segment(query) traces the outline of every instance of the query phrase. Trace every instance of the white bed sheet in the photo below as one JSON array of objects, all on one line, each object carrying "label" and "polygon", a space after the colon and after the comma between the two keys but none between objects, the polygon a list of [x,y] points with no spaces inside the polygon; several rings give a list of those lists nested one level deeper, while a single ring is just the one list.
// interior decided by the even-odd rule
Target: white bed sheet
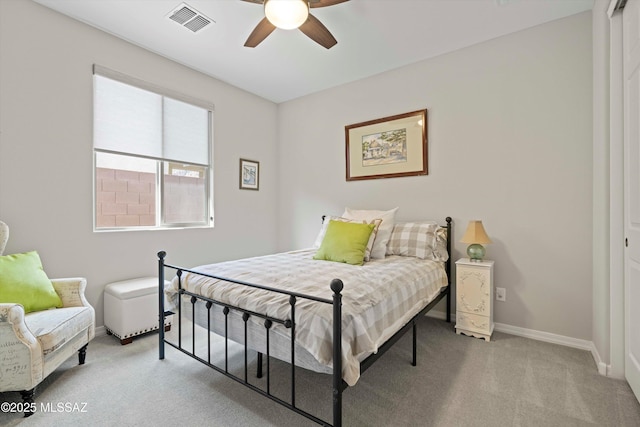
[{"label": "white bed sheet", "polygon": [[[448,283],[444,263],[401,256],[389,256],[384,259],[376,259],[359,266],[313,259],[315,248],[218,263],[196,267],[192,270],[270,287],[331,299],[330,281],[336,277],[344,282],[342,305],[342,325],[343,379],[352,387],[360,377],[360,362],[373,353],[397,331],[439,294]],[[182,276],[182,287],[191,292],[225,303],[281,319],[288,319],[290,315],[289,297],[185,272]],[[296,305],[296,344],[303,348],[308,355],[297,352],[296,363],[305,355],[318,363],[306,363],[305,367],[328,373],[332,367],[332,305],[298,298]],[[175,277],[166,292],[169,300],[175,302],[178,281]],[[272,330],[287,337],[290,331],[276,323]],[[256,333],[264,332],[263,321],[254,316],[250,320],[260,325]],[[285,347],[279,351],[272,351],[272,356],[288,360],[277,354],[291,354]],[[262,344],[250,346],[261,352]]]}]

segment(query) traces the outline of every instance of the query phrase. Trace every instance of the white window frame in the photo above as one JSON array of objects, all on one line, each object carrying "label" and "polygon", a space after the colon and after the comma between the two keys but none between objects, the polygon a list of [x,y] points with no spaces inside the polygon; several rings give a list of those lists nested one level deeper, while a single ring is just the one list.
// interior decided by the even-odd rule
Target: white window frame
[{"label": "white window frame", "polygon": [[[123,152],[119,152],[97,148],[93,144],[93,193],[93,226],[94,232],[145,230],[154,230],[184,228],[210,228],[214,226],[213,162],[213,123],[214,105],[210,103],[158,86],[99,65],[93,64],[93,76],[98,75],[110,79],[169,98],[208,110],[208,164],[191,163],[183,161],[177,161],[167,158],[147,156]],[[107,153],[153,160],[157,162],[156,173],[156,201],[155,208],[156,226],[131,226],[97,227],[97,221],[96,160],[98,153]],[[165,223],[164,212],[164,200],[162,196],[164,185],[164,167],[165,163],[179,163],[202,167],[206,169],[205,184],[205,198],[205,222]],[[95,104],[95,82],[94,84],[94,106]]]}]

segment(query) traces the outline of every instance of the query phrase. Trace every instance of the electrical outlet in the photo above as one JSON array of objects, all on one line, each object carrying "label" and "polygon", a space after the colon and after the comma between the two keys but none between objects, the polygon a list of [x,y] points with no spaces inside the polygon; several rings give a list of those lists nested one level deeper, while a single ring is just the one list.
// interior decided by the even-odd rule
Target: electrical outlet
[{"label": "electrical outlet", "polygon": [[504,288],[497,287],[495,288],[496,292],[496,300],[499,301],[506,301],[506,289]]}]

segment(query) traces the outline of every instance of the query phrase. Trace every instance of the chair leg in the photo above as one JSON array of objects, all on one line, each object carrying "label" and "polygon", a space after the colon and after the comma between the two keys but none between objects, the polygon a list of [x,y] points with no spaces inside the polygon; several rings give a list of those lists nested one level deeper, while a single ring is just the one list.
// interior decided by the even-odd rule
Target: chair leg
[{"label": "chair leg", "polygon": [[20,393],[22,397],[25,406],[24,418],[31,416],[34,412],[30,410],[33,406],[34,400],[35,386],[33,389],[21,391]]},{"label": "chair leg", "polygon": [[78,353],[79,365],[83,365],[85,363],[86,353],[87,348],[88,344],[86,344],[78,350]]}]

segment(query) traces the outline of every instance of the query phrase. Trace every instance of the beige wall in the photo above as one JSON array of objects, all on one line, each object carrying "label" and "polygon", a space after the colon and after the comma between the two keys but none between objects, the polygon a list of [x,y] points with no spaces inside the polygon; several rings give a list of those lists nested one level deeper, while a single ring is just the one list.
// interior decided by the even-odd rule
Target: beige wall
[{"label": "beige wall", "polygon": [[[49,277],[85,276],[88,280],[88,300],[96,307],[97,325],[102,325],[103,290],[106,283],[157,273],[157,251],[167,250],[169,262],[190,266],[218,260],[270,253],[276,248],[276,227],[263,224],[275,224],[277,207],[276,142],[277,108],[275,104],[206,76],[34,3],[23,0],[0,0],[0,218],[12,228],[6,254],[38,249]],[[93,233],[92,86],[92,67],[94,63],[214,104],[214,161],[215,229],[204,229]],[[260,191],[239,191],[239,157],[261,161]],[[252,117],[252,126],[247,126],[247,117]]]},{"label": "beige wall", "polygon": [[[20,0],[0,0],[0,217],[12,227],[7,253],[38,249],[50,277],[81,275],[89,279],[88,297],[98,310],[98,324],[102,323],[102,289],[111,281],[155,273],[155,252],[166,249],[172,262],[189,265],[312,245],[323,213],[340,214],[345,206],[382,209],[400,206],[400,220],[454,217],[458,241],[469,219],[481,218],[494,243],[488,246],[487,257],[496,260],[496,285],[507,288],[507,302],[495,304],[496,322],[587,340],[592,340],[592,100],[591,13],[577,15],[293,101],[278,106],[134,46],[36,4]],[[215,103],[214,175],[216,227],[212,229],[101,233],[92,232],[91,67],[95,63]],[[429,176],[345,183],[344,125],[420,109],[428,108]],[[241,156],[261,161],[260,192],[238,190],[238,160]],[[465,245],[456,241],[454,257],[463,256]],[[14,16],[29,16],[33,27],[26,27]],[[252,117],[252,127],[246,126],[246,117]]]},{"label": "beige wall", "polygon": [[[587,12],[500,38],[279,105],[280,195],[280,250],[312,245],[322,214],[341,214],[345,207],[387,209],[398,206],[400,220],[455,218],[455,258],[462,257],[467,246],[459,242],[469,219],[481,219],[494,243],[487,247],[487,258],[495,260],[495,285],[506,288],[507,301],[495,304],[495,322],[590,341],[592,332],[592,66],[591,13]],[[344,126],[423,108],[428,108],[429,176],[345,182]]]}]

